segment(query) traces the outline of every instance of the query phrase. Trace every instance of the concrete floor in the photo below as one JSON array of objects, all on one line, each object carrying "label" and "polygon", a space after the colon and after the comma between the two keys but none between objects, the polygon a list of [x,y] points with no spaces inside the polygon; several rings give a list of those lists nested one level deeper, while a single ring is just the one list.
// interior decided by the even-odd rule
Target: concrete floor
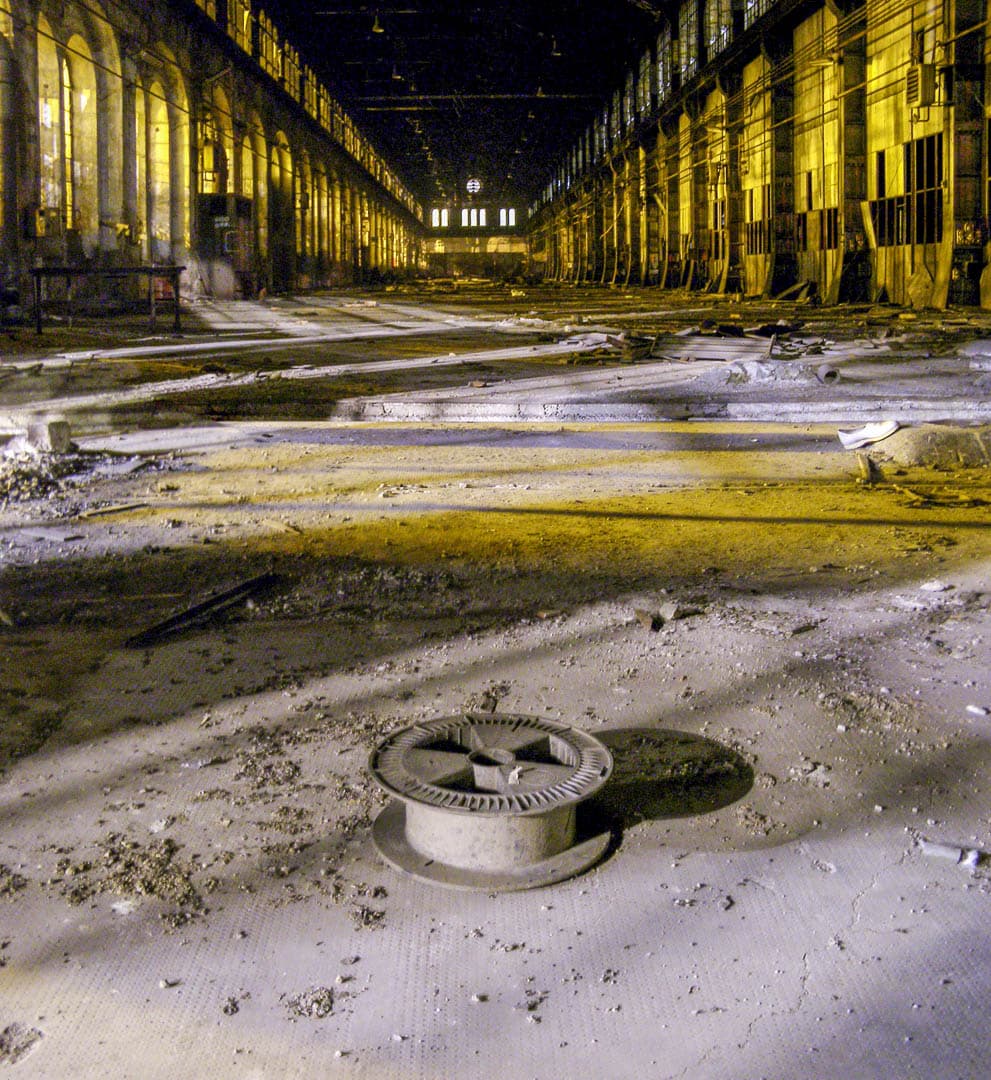
[{"label": "concrete floor", "polygon": [[[0,414],[12,432],[40,413],[67,415],[82,454],[5,456],[0,535],[0,1062],[20,1077],[498,1077],[980,1077],[991,1072],[985,1023],[991,980],[988,776],[991,727],[989,480],[984,316],[707,305],[595,290],[474,289],[200,306],[187,336],[149,341],[141,327],[97,321],[11,340],[0,363]],[[390,730],[467,710],[535,715],[589,730],[611,747],[617,768],[593,809],[614,827],[614,848],[593,871],[547,889],[503,894],[446,891],[396,874],[377,858],[369,825],[385,801],[367,775],[366,755]],[[735,317],[743,326],[800,321],[775,356],[634,361],[574,336],[596,331],[662,334]],[[276,583],[219,616],[138,649],[124,644],[135,631],[267,570]],[[860,459],[840,446],[835,430],[891,417],[904,427]],[[642,617],[673,601],[691,613],[651,629]],[[842,378],[823,385],[814,371],[828,361]],[[537,403],[555,422],[518,422]]]}]

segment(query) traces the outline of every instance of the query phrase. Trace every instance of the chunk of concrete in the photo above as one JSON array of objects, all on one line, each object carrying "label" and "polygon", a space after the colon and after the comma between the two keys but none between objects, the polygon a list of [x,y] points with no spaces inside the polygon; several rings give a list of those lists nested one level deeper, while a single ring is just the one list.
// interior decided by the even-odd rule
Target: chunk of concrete
[{"label": "chunk of concrete", "polygon": [[29,421],[25,431],[17,435],[7,443],[4,452],[8,454],[39,453],[65,454],[70,452],[75,448],[71,440],[69,423],[63,419]]},{"label": "chunk of concrete", "polygon": [[73,448],[68,421],[61,419],[40,421],[29,423],[27,430],[27,440],[33,447],[42,452],[60,454],[69,453]]}]

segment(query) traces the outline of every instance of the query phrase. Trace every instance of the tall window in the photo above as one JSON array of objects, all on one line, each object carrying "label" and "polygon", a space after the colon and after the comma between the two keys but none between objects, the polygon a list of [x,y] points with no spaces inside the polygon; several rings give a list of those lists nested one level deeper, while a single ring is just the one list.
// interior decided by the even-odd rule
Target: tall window
[{"label": "tall window", "polygon": [[622,124],[624,133],[629,130],[635,118],[635,97],[636,79],[632,72],[628,74],[625,86],[622,105]]},{"label": "tall window", "polygon": [[744,0],[744,25],[747,29],[760,18],[772,6],[773,0]]},{"label": "tall window", "polygon": [[250,0],[227,0],[227,7],[228,19],[227,23],[229,35],[240,48],[250,55],[252,54],[251,15],[251,5]]},{"label": "tall window", "polygon": [[259,12],[258,19],[258,38],[259,62],[262,68],[271,76],[277,80],[282,76],[282,60],[278,32],[271,20],[264,12]]},{"label": "tall window", "polygon": [[62,205],[60,172],[62,159],[61,110],[62,93],[58,63],[55,58],[54,49],[46,49],[39,57],[39,72],[52,80],[43,82],[39,105],[41,136],[41,201],[44,208],[53,209]]},{"label": "tall window", "polygon": [[300,101],[300,85],[301,79],[299,54],[292,46],[287,43],[283,46],[282,67],[282,80],[284,88],[295,100]]},{"label": "tall window", "polygon": [[725,49],[730,43],[732,31],[732,19],[731,0],[706,0],[705,7],[705,38],[707,54],[707,59],[711,60]]},{"label": "tall window", "polygon": [[333,133],[333,115],[332,102],[329,93],[321,83],[318,87],[319,105],[319,120],[323,128],[330,133]]},{"label": "tall window", "polygon": [[319,99],[319,86],[315,74],[308,65],[303,65],[303,96],[304,106],[307,113],[315,119],[320,120]]},{"label": "tall window", "polygon": [[641,117],[645,116],[650,110],[652,102],[652,68],[651,55],[648,50],[642,57],[640,62],[638,82],[638,112]]},{"label": "tall window", "polygon": [[663,101],[671,91],[672,71],[672,43],[670,27],[666,27],[658,37],[657,50],[657,68],[658,100]]},{"label": "tall window", "polygon": [[687,80],[695,74],[698,68],[698,15],[697,0],[688,0],[681,5],[679,12],[679,40],[680,68],[683,81]]},{"label": "tall window", "polygon": [[67,229],[74,228],[75,204],[72,87],[68,62],[62,60],[62,122],[64,170],[65,174],[64,187],[65,198],[64,207],[64,222]]}]

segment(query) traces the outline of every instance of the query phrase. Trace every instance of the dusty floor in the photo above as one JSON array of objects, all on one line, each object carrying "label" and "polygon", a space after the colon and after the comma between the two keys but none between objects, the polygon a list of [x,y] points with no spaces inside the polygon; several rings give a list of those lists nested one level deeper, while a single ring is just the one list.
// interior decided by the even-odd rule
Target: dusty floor
[{"label": "dusty floor", "polygon": [[[991,1072],[985,1025],[991,983],[989,753],[991,749],[991,474],[988,469],[986,315],[739,307],[594,291],[473,289],[199,306],[180,340],[120,319],[16,334],[0,350],[0,421],[12,433],[37,415],[67,415],[79,448],[50,456],[8,446],[0,465],[0,1062],[13,1076],[478,1078],[761,1077],[979,1077]],[[395,728],[466,710],[537,715],[592,731],[612,749],[617,769],[593,808],[614,827],[614,848],[594,871],[547,889],[498,895],[447,891],[402,877],[379,861],[369,825],[384,802],[364,768],[369,750]],[[592,328],[645,336],[784,321],[774,356],[680,359],[622,395],[570,379],[594,367],[631,377],[646,367],[618,346],[574,338]],[[486,405],[532,378],[517,400],[654,407],[672,402],[753,409],[751,422],[483,423]],[[137,648],[128,638],[199,601],[270,571],[266,586],[223,612]],[[864,418],[904,401],[903,430],[857,455],[840,447],[835,417]],[[471,398],[477,421],[355,423],[332,417],[424,398],[446,418]],[[844,372],[835,386],[792,374],[827,362]],[[784,401],[804,422],[776,423]],[[645,619],[674,602],[679,618]]]}]

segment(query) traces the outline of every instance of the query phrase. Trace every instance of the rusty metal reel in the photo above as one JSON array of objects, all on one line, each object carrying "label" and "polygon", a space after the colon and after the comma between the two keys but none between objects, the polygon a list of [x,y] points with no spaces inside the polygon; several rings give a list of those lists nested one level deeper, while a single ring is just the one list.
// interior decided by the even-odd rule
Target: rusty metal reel
[{"label": "rusty metal reel", "polygon": [[608,831],[589,831],[579,819],[578,805],[599,790],[612,772],[612,757],[604,745],[585,732],[533,716],[467,714],[419,723],[391,735],[372,752],[369,764],[374,779],[394,798],[373,824],[373,838],[380,855],[395,868],[422,879],[449,887],[494,891],[527,889],[562,881],[591,866],[603,856],[611,840]]}]

